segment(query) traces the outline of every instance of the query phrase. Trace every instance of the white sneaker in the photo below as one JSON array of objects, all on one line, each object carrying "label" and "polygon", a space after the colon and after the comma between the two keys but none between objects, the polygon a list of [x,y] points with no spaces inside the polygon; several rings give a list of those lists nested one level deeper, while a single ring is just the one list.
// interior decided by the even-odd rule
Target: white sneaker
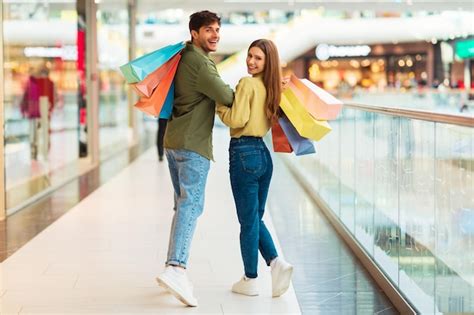
[{"label": "white sneaker", "polygon": [[192,285],[188,279],[185,272],[180,272],[174,269],[178,267],[167,266],[164,272],[159,275],[156,279],[160,286],[161,286],[172,294],[185,305],[195,307],[198,305],[197,300],[193,295],[193,289]]},{"label": "white sneaker", "polygon": [[258,290],[258,286],[257,279],[248,278],[244,276],[243,276],[241,280],[235,283],[232,287],[232,292],[239,294],[250,296],[256,296],[259,294]]},{"label": "white sneaker", "polygon": [[278,297],[285,293],[288,290],[290,283],[293,271],[293,266],[278,256],[271,264],[272,288],[272,297]]}]

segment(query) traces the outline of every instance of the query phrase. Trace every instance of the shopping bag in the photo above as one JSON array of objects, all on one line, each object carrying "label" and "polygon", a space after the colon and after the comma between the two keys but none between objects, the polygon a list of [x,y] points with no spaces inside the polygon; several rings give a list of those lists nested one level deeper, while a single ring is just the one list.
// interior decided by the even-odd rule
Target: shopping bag
[{"label": "shopping bag", "polygon": [[276,152],[280,152],[289,153],[293,152],[293,150],[283,130],[278,121],[277,121],[272,124],[271,132],[272,134],[273,151]]},{"label": "shopping bag", "polygon": [[297,156],[309,154],[316,152],[313,142],[309,139],[303,137],[299,135],[297,131],[286,116],[279,118],[279,123],[289,142],[294,151]]},{"label": "shopping bag", "polygon": [[170,89],[172,85],[173,81],[178,65],[178,63],[175,63],[170,70],[157,86],[152,93],[151,97],[141,97],[135,105],[136,108],[146,113],[155,117],[159,115],[168,97]]},{"label": "shopping bag", "polygon": [[135,83],[143,80],[147,76],[155,70],[163,65],[185,47],[185,42],[180,42],[173,45],[169,45],[145,55],[131,61],[126,64],[121,66],[120,69],[128,83]]},{"label": "shopping bag", "polygon": [[158,68],[141,81],[137,83],[132,84],[133,87],[140,96],[150,97],[153,91],[158,85],[163,78],[165,77],[175,64],[179,63],[181,56],[180,54],[177,54],[169,60],[165,64]]},{"label": "shopping bag", "polygon": [[301,136],[307,138],[318,141],[331,131],[330,125],[325,121],[317,120],[312,116],[289,88],[286,88],[282,94],[280,106],[283,111],[289,120]]},{"label": "shopping bag", "polygon": [[342,108],[343,103],[339,100],[307,79],[298,79],[295,75],[291,75],[288,87],[291,91],[313,117],[319,120],[333,120],[337,118]]},{"label": "shopping bag", "polygon": [[159,115],[159,118],[163,118],[168,119],[171,117],[174,101],[174,82],[172,83],[167,95],[162,108]]}]

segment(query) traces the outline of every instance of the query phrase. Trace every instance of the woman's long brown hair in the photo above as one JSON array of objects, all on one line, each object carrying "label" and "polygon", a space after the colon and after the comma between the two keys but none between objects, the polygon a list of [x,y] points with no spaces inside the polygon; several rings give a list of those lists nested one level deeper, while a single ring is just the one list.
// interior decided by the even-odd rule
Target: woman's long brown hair
[{"label": "woman's long brown hair", "polygon": [[263,81],[266,88],[266,95],[265,108],[267,117],[273,122],[279,118],[281,114],[280,105],[282,89],[282,77],[279,56],[276,46],[271,40],[263,39],[258,39],[251,43],[249,50],[253,47],[257,47],[261,49],[265,55],[265,64],[264,68]]}]

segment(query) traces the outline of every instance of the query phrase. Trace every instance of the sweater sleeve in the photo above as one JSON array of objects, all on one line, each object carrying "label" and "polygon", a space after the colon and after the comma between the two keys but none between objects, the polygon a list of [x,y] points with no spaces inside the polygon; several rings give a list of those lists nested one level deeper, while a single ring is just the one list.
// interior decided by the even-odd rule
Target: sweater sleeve
[{"label": "sweater sleeve", "polygon": [[214,64],[205,64],[199,69],[199,73],[197,79],[197,90],[203,94],[214,100],[215,102],[223,104],[229,106],[232,104],[234,96],[233,91],[220,77]]},{"label": "sweater sleeve", "polygon": [[246,125],[250,118],[250,113],[251,111],[250,106],[252,99],[254,91],[251,82],[249,82],[249,78],[242,78],[239,82],[236,89],[234,101],[232,107],[228,107],[221,104],[217,104],[217,112],[223,123],[231,128],[242,128]]}]

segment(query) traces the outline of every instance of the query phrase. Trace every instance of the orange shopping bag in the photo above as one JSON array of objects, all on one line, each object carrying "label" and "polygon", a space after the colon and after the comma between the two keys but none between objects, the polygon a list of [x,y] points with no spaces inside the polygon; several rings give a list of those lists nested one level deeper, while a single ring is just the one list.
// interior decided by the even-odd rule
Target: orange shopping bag
[{"label": "orange shopping bag", "polygon": [[342,102],[307,79],[300,80],[296,76],[292,75],[291,76],[289,84],[290,93],[294,95],[304,106],[313,117],[318,120],[333,120],[337,118],[342,108]]},{"label": "orange shopping bag", "polygon": [[[173,81],[179,62],[180,57],[178,57],[176,62],[172,65],[170,69],[166,74],[161,80],[157,86],[153,91],[150,97],[141,97],[135,105],[136,108],[150,115],[155,116],[159,115],[167,96]],[[156,78],[152,78],[150,80],[156,80]],[[148,76],[151,76],[155,73],[153,73]]]},{"label": "orange shopping bag", "polygon": [[277,121],[272,124],[272,138],[273,148],[274,152],[282,152],[289,153],[293,152],[293,150],[290,144],[288,139],[278,121]]},{"label": "orange shopping bag", "polygon": [[137,92],[141,96],[147,97],[151,97],[153,91],[159,84],[162,79],[167,75],[174,65],[178,64],[181,57],[181,54],[178,53],[163,65],[148,75],[146,78],[139,82],[132,85]]}]

